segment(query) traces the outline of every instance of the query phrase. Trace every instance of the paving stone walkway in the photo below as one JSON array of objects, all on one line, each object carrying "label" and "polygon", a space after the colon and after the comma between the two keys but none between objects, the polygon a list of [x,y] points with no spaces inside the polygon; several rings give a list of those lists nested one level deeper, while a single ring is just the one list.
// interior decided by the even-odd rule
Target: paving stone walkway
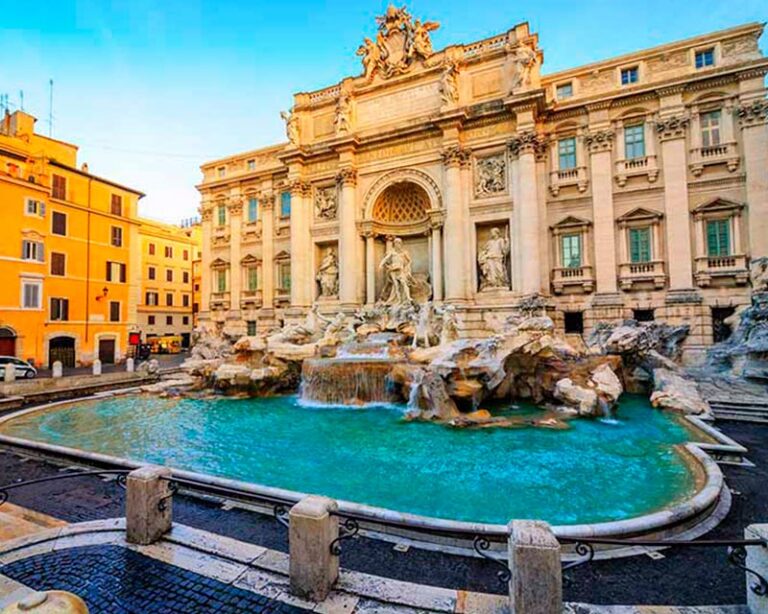
[{"label": "paving stone walkway", "polygon": [[10,563],[0,568],[0,573],[37,590],[67,590],[85,599],[91,614],[154,613],[210,613],[297,614],[310,611],[280,602],[156,560],[120,546],[100,545],[65,549],[35,556]]}]

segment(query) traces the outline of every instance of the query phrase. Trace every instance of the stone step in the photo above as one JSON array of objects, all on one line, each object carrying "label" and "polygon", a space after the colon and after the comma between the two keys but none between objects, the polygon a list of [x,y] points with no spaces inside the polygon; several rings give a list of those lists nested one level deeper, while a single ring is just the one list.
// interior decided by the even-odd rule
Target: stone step
[{"label": "stone step", "polygon": [[0,542],[3,541],[36,533],[42,530],[52,528],[64,526],[68,523],[64,521],[20,506],[5,502],[0,509]]},{"label": "stone step", "polygon": [[762,423],[768,424],[768,411],[741,411],[737,410],[712,408],[716,419],[727,420],[741,421],[745,422]]},{"label": "stone step", "polygon": [[743,400],[731,399],[711,398],[707,400],[712,407],[727,407],[751,409],[754,408],[768,410],[768,399],[753,399]]}]

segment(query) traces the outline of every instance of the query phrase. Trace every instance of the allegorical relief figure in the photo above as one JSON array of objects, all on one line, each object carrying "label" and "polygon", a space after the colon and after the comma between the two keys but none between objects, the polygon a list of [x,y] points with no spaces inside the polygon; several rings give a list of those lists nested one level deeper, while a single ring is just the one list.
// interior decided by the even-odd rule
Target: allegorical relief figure
[{"label": "allegorical relief figure", "polygon": [[328,220],[336,219],[338,206],[337,192],[335,187],[318,188],[315,195],[315,217],[319,219]]},{"label": "allegorical relief figure", "polygon": [[508,237],[503,237],[499,228],[495,227],[490,230],[490,236],[481,249],[477,257],[480,273],[480,290],[497,289],[508,289],[510,285],[507,263],[507,259],[510,249],[510,242]]},{"label": "allegorical relief figure", "polygon": [[342,90],[338,99],[334,119],[334,126],[336,134],[340,135],[348,133],[350,129],[351,103],[351,97],[349,92]]},{"label": "allegorical relief figure", "polygon": [[536,52],[531,47],[524,43],[520,43],[514,50],[514,60],[515,70],[512,82],[511,90],[513,93],[517,90],[527,88],[531,85],[531,80],[532,74],[538,60]]},{"label": "allegorical relief figure", "polygon": [[498,194],[504,192],[506,188],[506,163],[504,154],[502,154],[477,159],[475,164],[476,172],[475,191],[478,196],[486,196]]},{"label": "allegorical relief figure", "polygon": [[452,105],[457,103],[459,99],[458,76],[459,71],[456,63],[451,62],[446,65],[441,75],[440,88],[441,98],[444,105]]},{"label": "allegorical relief figure", "polygon": [[299,121],[296,113],[292,110],[288,111],[282,111],[281,116],[285,122],[286,126],[286,135],[290,143],[297,146],[299,143]]},{"label": "allegorical relief figure", "polygon": [[403,305],[410,304],[412,300],[410,288],[415,282],[411,270],[412,259],[404,247],[401,238],[395,238],[391,249],[381,260],[379,268],[384,270],[388,279],[380,298],[388,305]]},{"label": "allegorical relief figure", "polygon": [[320,264],[316,278],[319,284],[321,297],[333,297],[338,296],[339,276],[339,269],[337,256],[335,248],[330,248],[322,260]]}]

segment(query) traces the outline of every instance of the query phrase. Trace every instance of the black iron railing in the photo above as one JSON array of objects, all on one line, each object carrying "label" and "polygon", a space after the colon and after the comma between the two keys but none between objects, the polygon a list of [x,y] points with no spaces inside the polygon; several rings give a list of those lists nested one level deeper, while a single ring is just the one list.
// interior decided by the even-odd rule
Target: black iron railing
[{"label": "black iron railing", "polygon": [[7,484],[0,486],[0,507],[9,500],[9,491],[31,486],[43,483],[88,476],[117,475],[116,481],[119,486],[125,489],[127,476],[130,470],[99,470],[97,471],[75,471],[67,473],[63,473],[51,476]]}]

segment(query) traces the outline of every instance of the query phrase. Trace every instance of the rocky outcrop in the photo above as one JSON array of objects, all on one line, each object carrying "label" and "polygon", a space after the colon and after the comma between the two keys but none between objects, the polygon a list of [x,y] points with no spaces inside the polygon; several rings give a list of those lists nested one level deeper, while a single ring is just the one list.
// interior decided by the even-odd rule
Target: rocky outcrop
[{"label": "rocky outcrop", "polygon": [[708,404],[702,397],[695,381],[685,378],[680,374],[663,368],[654,370],[653,374],[654,384],[654,390],[650,398],[651,402],[654,407],[688,415],[695,415],[707,418],[711,417],[711,410]]},{"label": "rocky outcrop", "polygon": [[613,408],[623,391],[623,386],[610,365],[604,363],[600,365],[590,373],[586,384],[577,384],[569,377],[559,380],[555,386],[554,397],[568,407],[577,410],[579,415],[593,417],[611,415]]}]

